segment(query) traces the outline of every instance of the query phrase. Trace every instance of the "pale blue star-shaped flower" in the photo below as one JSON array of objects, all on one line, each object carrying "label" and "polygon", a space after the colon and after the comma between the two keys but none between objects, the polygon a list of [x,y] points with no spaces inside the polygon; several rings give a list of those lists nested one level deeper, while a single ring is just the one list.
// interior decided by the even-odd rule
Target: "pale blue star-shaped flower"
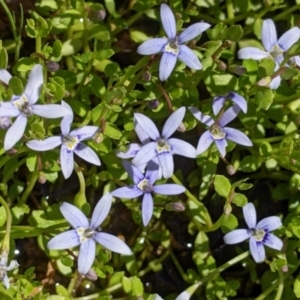
[{"label": "pale blue star-shaped flower", "polygon": [[160,11],[161,20],[163,28],[167,37],[151,39],[143,43],[138,47],[137,52],[143,55],[151,55],[163,52],[160,63],[159,70],[159,77],[162,82],[169,77],[175,66],[177,58],[191,68],[197,70],[202,69],[202,65],[194,52],[183,43],[185,43],[193,39],[209,28],[212,25],[202,22],[196,23],[188,27],[181,33],[177,36],[176,29],[176,23],[174,15],[172,11],[167,4],[161,4]]},{"label": "pale blue star-shaped flower", "polygon": [[223,115],[219,116],[221,117],[215,121],[209,116],[202,113],[195,107],[190,107],[189,110],[194,116],[198,120],[210,128],[202,134],[199,140],[197,148],[197,155],[199,155],[207,150],[214,141],[216,146],[222,157],[225,157],[226,153],[226,146],[228,145],[226,140],[230,140],[238,144],[246,146],[251,146],[253,145],[251,141],[245,134],[238,130],[230,127],[224,127],[237,116],[240,111],[240,107],[234,105],[225,111]]},{"label": "pale blue star-shaped flower", "polygon": [[94,210],[90,222],[83,212],[73,205],[65,202],[60,206],[60,210],[65,219],[69,222],[74,229],[61,233],[49,240],[47,247],[51,250],[60,250],[72,248],[80,245],[78,257],[78,270],[80,274],[86,274],[91,268],[95,258],[96,250],[96,243],[98,243],[105,248],[114,252],[126,255],[131,255],[132,253],[129,247],[119,238],[107,233],[101,232],[100,226],[107,216],[110,210],[112,202],[112,194],[105,194],[99,201]]},{"label": "pale blue star-shaped flower", "polygon": [[[10,128],[8,129],[4,139],[4,150],[8,150],[14,146],[21,138],[25,130],[28,117],[35,115],[46,118],[59,118],[69,114],[68,110],[60,105],[54,104],[48,104],[40,105],[34,104],[37,102],[43,83],[43,73],[42,66],[38,64],[34,66],[29,76],[28,82],[22,95],[13,96],[10,102],[0,102],[0,117],[16,117],[16,119]],[[7,84],[8,84],[12,76],[8,71],[1,69],[0,72],[0,80]]]},{"label": "pale blue star-shaped flower", "polygon": [[[263,51],[258,48],[254,47],[246,47],[238,51],[238,59],[246,59],[261,60],[264,58],[273,58],[275,62],[275,71],[279,70],[279,66],[284,59],[284,52],[291,48],[300,38],[300,30],[297,26],[292,28],[286,32],[277,40],[277,34],[274,22],[270,19],[263,20],[262,33],[261,37],[262,39],[262,43],[266,51]],[[270,86],[271,89],[277,89],[281,82],[281,77],[277,76],[271,81]]]},{"label": "pale blue star-shaped flower", "polygon": [[43,151],[52,150],[61,144],[60,159],[61,167],[63,174],[66,179],[70,177],[72,173],[74,166],[74,153],[84,160],[96,165],[100,166],[101,164],[100,160],[96,153],[89,147],[81,142],[85,140],[92,139],[99,129],[97,126],[86,126],[70,131],[73,118],[73,114],[71,108],[66,102],[62,101],[62,107],[68,110],[68,115],[63,118],[61,122],[61,130],[62,134],[60,136],[56,136],[50,137],[42,141],[36,140],[32,140],[26,143],[29,148],[36,151]]},{"label": "pale blue star-shaped flower", "polygon": [[16,260],[12,260],[8,266],[7,267],[8,258],[7,260],[7,255],[1,255],[0,260],[0,280],[4,282],[3,283],[7,290],[8,288],[9,290],[10,284],[9,279],[7,275],[7,272],[12,270],[19,266],[19,265]]},{"label": "pale blue star-shaped flower", "polygon": [[153,121],[144,115],[136,112],[134,115],[135,129],[138,125],[146,135],[152,139],[142,146],[133,159],[133,164],[138,167],[147,163],[151,160],[157,158],[162,171],[163,178],[170,178],[173,174],[174,168],[173,155],[176,154],[191,158],[196,158],[196,149],[188,143],[182,140],[170,137],[180,125],[184,117],[186,109],[185,107],[181,107],[171,114],[169,118],[166,121],[161,135]]},{"label": "pale blue star-shaped flower", "polygon": [[168,184],[154,185],[158,175],[158,166],[155,162],[151,161],[148,163],[147,170],[145,175],[136,167],[127,161],[123,160],[123,165],[127,172],[134,182],[134,185],[122,187],[115,190],[110,193],[115,197],[131,199],[143,195],[142,206],[142,218],[144,226],[147,226],[150,221],[153,214],[153,202],[152,193],[155,193],[165,195],[176,195],[185,192],[186,188],[180,185],[176,184]]},{"label": "pale blue star-shaped flower", "polygon": [[240,107],[241,110],[245,113],[247,113],[247,103],[244,97],[234,92],[230,92],[224,95],[214,97],[212,106],[214,114],[216,115],[220,112],[223,107],[225,103],[226,99],[230,99],[233,102]]},{"label": "pale blue star-shaped flower", "polygon": [[236,244],[249,239],[249,243],[250,251],[254,259],[258,263],[263,262],[266,258],[264,246],[265,245],[269,247],[280,251],[282,249],[283,245],[282,241],[277,237],[270,232],[282,226],[282,223],[279,217],[275,216],[268,217],[263,219],[257,223],[257,219],[255,207],[252,203],[247,203],[243,208],[243,215],[249,229],[237,229],[232,231],[228,233],[224,236],[224,242],[227,244]]}]

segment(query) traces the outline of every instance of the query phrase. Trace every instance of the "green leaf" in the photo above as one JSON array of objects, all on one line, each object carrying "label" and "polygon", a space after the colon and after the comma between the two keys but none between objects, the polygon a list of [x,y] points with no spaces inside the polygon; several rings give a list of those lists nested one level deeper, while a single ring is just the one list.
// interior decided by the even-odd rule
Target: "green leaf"
[{"label": "green leaf", "polygon": [[9,86],[12,90],[14,95],[21,95],[23,93],[24,89],[23,83],[22,82],[19,78],[15,77],[12,77],[9,82]]},{"label": "green leaf", "polygon": [[227,233],[237,228],[238,224],[237,218],[232,214],[227,214],[229,215],[225,215],[222,219],[221,226],[221,230],[222,228],[223,233]]},{"label": "green leaf", "polygon": [[208,29],[206,32],[210,40],[222,40],[226,39],[226,28],[227,26],[223,23],[219,22],[213,29]]},{"label": "green leaf", "polygon": [[272,152],[272,148],[271,144],[267,142],[264,142],[260,144],[259,151],[262,157],[263,156],[267,158],[269,158]]},{"label": "green leaf", "polygon": [[225,176],[221,175],[216,175],[214,181],[214,186],[217,193],[221,196],[225,198],[229,196],[231,189],[231,185],[229,181]]},{"label": "green leaf", "polygon": [[241,26],[239,25],[234,25],[229,28],[226,29],[226,39],[237,42],[238,41],[242,38],[243,34],[243,30]]},{"label": "green leaf", "polygon": [[128,278],[123,276],[122,281],[122,285],[125,293],[128,294],[131,292],[132,287],[131,280]]},{"label": "green leaf", "polygon": [[236,205],[240,207],[241,207],[245,206],[248,202],[247,197],[244,195],[239,193],[235,193],[232,199],[232,202]]},{"label": "green leaf", "polygon": [[132,292],[133,296],[140,297],[143,295],[144,290],[143,285],[141,281],[138,277],[134,276],[133,275],[132,282]]},{"label": "green leaf", "polygon": [[268,110],[270,106],[273,102],[274,95],[272,91],[272,90],[263,87],[259,87],[255,95],[255,101],[259,107],[265,110]]},{"label": "green leaf", "polygon": [[83,44],[82,39],[69,39],[63,43],[61,52],[62,56],[68,56],[73,55],[76,53],[82,48]]},{"label": "green leaf", "polygon": [[114,124],[107,122],[105,128],[104,134],[113,139],[119,140],[122,136],[122,133],[118,127]]},{"label": "green leaf", "polygon": [[298,276],[295,280],[293,288],[293,290],[297,298],[300,298],[300,281],[299,274]]},{"label": "green leaf", "polygon": [[252,172],[256,171],[259,167],[261,163],[259,162],[257,157],[254,157],[250,155],[249,155],[245,157],[241,161],[239,169],[244,172]]}]

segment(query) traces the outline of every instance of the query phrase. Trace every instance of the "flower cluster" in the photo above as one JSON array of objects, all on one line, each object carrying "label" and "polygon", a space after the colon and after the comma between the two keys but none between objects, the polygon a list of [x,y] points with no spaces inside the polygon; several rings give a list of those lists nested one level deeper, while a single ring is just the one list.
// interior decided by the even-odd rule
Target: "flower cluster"
[{"label": "flower cluster", "polygon": [[[224,95],[215,96],[211,103],[214,116],[204,114],[195,107],[188,108],[195,118],[207,127],[200,137],[196,148],[187,142],[173,136],[176,130],[184,127],[183,122],[187,107],[180,107],[171,113],[165,122],[160,132],[154,121],[142,113],[134,113],[133,119],[135,132],[141,142],[129,144],[126,152],[117,151],[116,155],[122,159],[123,166],[134,184],[123,186],[103,195],[94,208],[90,221],[78,207],[64,201],[60,207],[61,213],[73,228],[61,233],[50,239],[47,245],[49,249],[62,250],[79,246],[78,261],[78,272],[88,276],[95,259],[97,243],[106,249],[124,255],[132,255],[130,248],[120,238],[102,231],[100,226],[108,215],[112,205],[113,197],[128,199],[142,197],[142,221],[144,226],[148,226],[153,215],[154,207],[153,194],[173,196],[186,192],[186,187],[172,183],[156,184],[157,180],[174,178],[174,154],[194,159],[203,153],[214,143],[223,159],[226,155],[228,140],[240,145],[249,147],[253,145],[249,137],[242,131],[226,125],[238,117],[241,111],[247,114],[248,104],[244,97],[235,92],[229,92]],[[4,140],[4,150],[9,150],[22,138],[29,118],[34,115],[44,118],[62,118],[60,125],[61,134],[54,136],[50,135],[43,140],[26,140],[26,146],[33,151],[48,151],[60,146],[60,161],[62,173],[65,179],[70,177],[74,168],[74,153],[84,160],[97,166],[101,165],[100,159],[97,153],[83,142],[92,139],[100,130],[97,126],[87,125],[71,130],[74,117],[71,106],[62,99],[61,104],[37,104],[44,81],[42,64],[33,67],[23,94],[13,96],[11,100],[0,104],[0,128],[8,128]],[[161,4],[160,11],[162,25],[167,37],[151,39],[140,45],[137,50],[139,54],[148,55],[162,53],[159,71],[159,77],[161,81],[167,80],[175,67],[177,58],[194,70],[200,70],[202,66],[197,56],[185,43],[195,38],[211,26],[203,22],[193,24],[177,35],[175,16],[167,4]],[[282,226],[280,218],[275,216],[266,218],[257,223],[255,207],[251,202],[243,207],[244,217],[249,229],[238,229],[226,234],[223,241],[227,244],[235,244],[249,239],[250,250],[255,262],[263,262],[266,258],[264,245],[280,251],[283,246],[282,241],[270,232]],[[238,52],[239,58],[260,60],[264,58],[274,58],[276,72],[284,61],[284,53],[300,38],[300,30],[295,27],[288,31],[277,41],[275,25],[272,20],[264,20],[262,31],[262,41],[266,51],[251,47],[246,47]],[[9,283],[6,272],[19,265],[13,260],[9,266],[1,257],[0,262],[0,270],[4,284],[8,289]],[[0,80],[7,85],[12,76],[5,70],[0,70]],[[280,76],[276,76],[270,83],[270,89],[276,89],[280,84]],[[298,63],[299,57],[294,57],[295,62]],[[10,118],[16,118],[11,125]],[[131,163],[125,159],[132,159]]]}]

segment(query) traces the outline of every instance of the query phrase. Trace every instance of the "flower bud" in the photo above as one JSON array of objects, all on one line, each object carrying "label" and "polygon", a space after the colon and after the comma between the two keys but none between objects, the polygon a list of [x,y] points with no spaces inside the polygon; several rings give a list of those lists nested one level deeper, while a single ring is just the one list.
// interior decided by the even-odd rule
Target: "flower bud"
[{"label": "flower bud", "polygon": [[165,205],[165,209],[168,211],[172,211],[181,212],[185,210],[185,207],[183,203],[179,201],[177,202],[172,202],[168,203]]},{"label": "flower bud", "polygon": [[236,172],[236,170],[233,165],[227,165],[226,168],[229,175],[234,175]]},{"label": "flower bud", "polygon": [[288,268],[289,270],[288,265],[284,265],[281,270],[284,274],[285,273],[288,272]]},{"label": "flower bud", "polygon": [[150,81],[151,79],[151,73],[149,71],[145,71],[147,72],[144,72],[142,76],[145,81]]},{"label": "flower bud", "polygon": [[181,132],[185,132],[186,130],[186,128],[184,124],[183,123],[182,121],[177,129],[177,131]]},{"label": "flower bud", "polygon": [[100,133],[96,133],[94,136],[94,138],[93,138],[96,143],[99,144],[103,141],[104,137],[103,133],[99,132]]},{"label": "flower bud", "polygon": [[0,117],[0,128],[2,129],[6,129],[11,126],[10,119],[8,117]]},{"label": "flower bud", "polygon": [[224,213],[225,215],[229,215],[231,213],[232,209],[231,205],[229,204],[225,204],[224,209]]},{"label": "flower bud", "polygon": [[38,177],[38,179],[39,183],[44,184],[46,183],[46,179],[47,180],[44,172],[40,171]]},{"label": "flower bud", "polygon": [[96,281],[98,277],[97,276],[96,272],[94,270],[90,269],[88,272],[88,273],[85,274],[86,279],[88,279],[90,281]]},{"label": "flower bud", "polygon": [[229,68],[229,71],[240,76],[246,73],[246,71],[247,71],[245,67],[237,65],[231,65],[227,68]]},{"label": "flower bud", "polygon": [[269,76],[262,78],[258,83],[257,81],[257,85],[260,86],[265,87],[269,87],[270,84],[272,80],[273,79]]},{"label": "flower bud", "polygon": [[49,72],[54,72],[58,71],[60,67],[58,63],[57,62],[49,61],[46,63],[47,69]]},{"label": "flower bud", "polygon": [[100,9],[94,10],[96,9],[90,9],[88,14],[88,18],[89,17],[91,21],[96,22],[94,23],[100,22],[104,20],[106,16],[106,13],[104,9]]},{"label": "flower bud", "polygon": [[217,64],[218,69],[222,71],[225,71],[227,68],[226,62],[225,64],[223,61],[218,61]]},{"label": "flower bud", "polygon": [[160,103],[157,99],[152,99],[154,100],[151,100],[147,102],[147,106],[151,109],[157,109]]}]

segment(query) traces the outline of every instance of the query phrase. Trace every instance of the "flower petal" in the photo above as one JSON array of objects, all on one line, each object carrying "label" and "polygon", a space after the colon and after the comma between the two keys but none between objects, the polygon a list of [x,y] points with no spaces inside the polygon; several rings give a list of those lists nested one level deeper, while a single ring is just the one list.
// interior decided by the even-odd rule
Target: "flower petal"
[{"label": "flower petal", "polygon": [[151,142],[143,146],[142,147],[138,153],[136,155],[132,161],[132,162],[135,166],[139,167],[139,166],[147,163],[157,155],[156,148],[157,143],[155,142]]},{"label": "flower petal", "polygon": [[253,204],[254,203],[248,203],[244,206],[243,207],[243,213],[245,221],[249,229],[253,229],[256,228],[257,217],[256,216],[256,210]]},{"label": "flower petal", "polygon": [[268,232],[270,232],[282,226],[282,223],[279,217],[277,216],[272,216],[263,219],[257,223],[256,228],[258,229],[262,229]]},{"label": "flower petal", "polygon": [[78,271],[80,274],[84,274],[88,273],[88,272],[92,266],[95,259],[96,248],[96,244],[94,240],[91,238],[89,238],[89,239],[81,243],[80,250],[78,257]]},{"label": "flower petal", "polygon": [[186,190],[186,188],[184,186],[176,184],[163,184],[159,185],[153,186],[153,191],[158,194],[167,195],[177,195],[185,192]]},{"label": "flower petal", "polygon": [[60,154],[60,159],[61,167],[63,174],[65,178],[66,179],[70,177],[73,171],[74,167],[74,156],[73,151],[69,150],[66,146],[62,144]]},{"label": "flower petal", "polygon": [[275,44],[277,44],[277,34],[274,22],[270,19],[267,19],[263,21],[262,32],[262,37],[261,35],[263,45],[266,51],[270,52]]},{"label": "flower petal", "polygon": [[146,174],[145,172],[145,178],[147,178],[148,179],[150,184],[153,185],[157,179],[158,178],[159,168],[159,162],[156,162],[152,160],[148,163]]},{"label": "flower petal", "polygon": [[245,98],[238,94],[234,92],[229,92],[227,96],[230,99],[237,105],[238,105],[241,110],[245,113],[247,113],[247,100],[246,102]]},{"label": "flower petal", "polygon": [[203,22],[198,22],[188,27],[179,35],[178,40],[180,44],[184,43],[191,40],[195,38],[203,32],[207,30],[211,25],[207,23]]},{"label": "flower petal", "polygon": [[227,96],[227,95],[223,96],[217,96],[213,98],[213,102],[212,106],[214,114],[217,115],[219,113],[223,106],[226,100]]},{"label": "flower petal", "polygon": [[221,127],[223,127],[229,123],[234,119],[235,119],[238,114],[240,111],[241,110],[239,106],[237,105],[235,105],[227,109],[221,117],[218,123]]},{"label": "flower petal", "polygon": [[21,138],[22,137],[26,127],[27,121],[27,117],[26,117],[22,114],[20,114],[16,119],[9,129],[7,131],[4,140],[4,150],[6,151],[12,148]]},{"label": "flower petal", "polygon": [[159,138],[160,136],[159,132],[156,126],[152,120],[146,116],[142,114],[138,113],[134,113],[134,122],[135,124],[138,123],[140,127],[144,132],[147,135],[153,140],[155,140]]},{"label": "flower petal", "polygon": [[137,184],[145,178],[145,177],[141,171],[135,166],[129,162],[125,160],[123,160],[122,163],[126,171],[135,184]]},{"label": "flower petal", "polygon": [[174,138],[170,138],[172,139],[168,139],[168,143],[171,147],[171,150],[172,154],[176,154],[191,158],[195,158],[197,154],[196,155],[196,150],[193,146],[186,142],[182,140]]},{"label": "flower petal", "polygon": [[26,143],[27,147],[33,150],[38,151],[45,151],[53,149],[62,144],[62,141],[61,136],[55,136],[47,138],[44,140],[33,140],[29,141]]},{"label": "flower petal", "polygon": [[141,148],[141,145],[136,143],[133,143],[126,146],[128,147],[126,152],[124,152],[117,150],[116,152],[116,156],[122,159],[124,159],[133,158]]},{"label": "flower petal", "polygon": [[151,193],[145,193],[143,198],[142,205],[142,215],[143,225],[146,226],[148,225],[152,217],[153,213],[153,199]]},{"label": "flower petal", "polygon": [[194,117],[202,123],[208,126],[211,126],[214,122],[214,120],[208,115],[206,115],[199,111],[197,108],[193,107],[188,107],[189,111],[193,114]]},{"label": "flower petal", "polygon": [[0,117],[17,117],[20,113],[20,111],[14,106],[12,102],[1,102],[0,105]]},{"label": "flower petal", "polygon": [[254,237],[250,237],[249,243],[250,251],[252,255],[254,260],[258,263],[260,263],[264,261],[266,257],[265,252],[265,250],[262,242],[257,242]]},{"label": "flower petal", "polygon": [[279,39],[278,41],[278,45],[285,51],[286,51],[298,41],[300,37],[300,29],[297,27],[293,27],[282,35]]},{"label": "flower petal", "polygon": [[44,80],[43,75],[43,70],[42,65],[38,64],[32,68],[29,77],[24,93],[27,97],[29,102],[31,105],[36,103],[39,97],[40,93],[43,83]]},{"label": "flower petal", "polygon": [[263,243],[265,245],[269,247],[280,251],[281,249],[282,251],[283,243],[281,239],[280,239],[276,236],[270,233],[267,233],[264,238]]},{"label": "flower petal", "polygon": [[280,86],[281,82],[281,78],[282,77],[278,76],[276,77],[271,81],[270,86],[269,84],[271,90],[275,90]]},{"label": "flower petal", "polygon": [[225,244],[236,244],[244,241],[250,237],[251,236],[251,232],[249,230],[245,229],[237,229],[228,233],[223,237]]},{"label": "flower petal", "polygon": [[167,139],[177,130],[183,119],[186,111],[186,109],[185,107],[181,107],[171,114],[166,121],[162,130],[162,137],[163,139]]},{"label": "flower petal", "polygon": [[79,245],[80,243],[80,239],[78,233],[76,232],[77,231],[73,229],[64,232],[57,235],[48,241],[47,248],[51,250],[60,250],[72,248]]},{"label": "flower petal", "polygon": [[89,222],[87,218],[80,209],[73,205],[66,202],[63,202],[61,206],[60,205],[60,210],[65,219],[70,223],[72,227],[76,229],[80,227],[82,227],[85,229],[89,227]]},{"label": "flower petal", "polygon": [[230,140],[238,144],[246,146],[253,146],[252,142],[251,141],[245,134],[238,130],[233,128],[225,127],[224,126],[223,130],[226,134],[226,139],[229,140]]},{"label": "flower petal", "polygon": [[160,14],[162,25],[166,34],[169,39],[174,39],[176,36],[176,23],[174,15],[172,11],[168,5],[163,3],[160,8]]},{"label": "flower petal", "polygon": [[161,167],[162,171],[162,174],[165,179],[170,178],[173,174],[174,170],[174,166],[173,157],[171,153],[165,152],[163,152],[158,155],[158,157],[159,163]]},{"label": "flower petal", "polygon": [[199,155],[206,151],[210,146],[214,140],[213,139],[210,132],[207,129],[201,136],[198,143],[197,150],[197,155]]},{"label": "flower petal", "polygon": [[141,125],[137,122],[135,118],[134,119],[134,125],[136,133],[138,137],[142,144],[144,144],[148,143],[151,139],[148,134],[144,131]]},{"label": "flower petal", "polygon": [[246,59],[261,60],[261,59],[270,57],[270,54],[267,52],[266,52],[254,47],[246,47],[244,48],[239,50],[238,53],[238,58],[241,59]]},{"label": "flower petal", "polygon": [[63,117],[70,114],[69,110],[61,105],[57,104],[45,104],[43,105],[32,105],[32,113],[38,116],[48,119],[58,118]]},{"label": "flower petal", "polygon": [[159,67],[159,77],[161,81],[164,81],[169,77],[173,70],[176,64],[177,59],[177,55],[175,55],[172,53],[164,52],[161,58],[160,64]]},{"label": "flower petal", "polygon": [[142,43],[137,49],[137,53],[141,54],[142,55],[151,55],[163,52],[165,46],[168,42],[168,39],[166,38],[153,38]]},{"label": "flower petal", "polygon": [[226,139],[224,138],[225,139],[220,139],[214,140],[216,146],[222,157],[225,157],[226,155],[226,148],[228,144],[227,143]]},{"label": "flower petal", "polygon": [[133,186],[129,186],[121,187],[111,192],[111,194],[115,197],[129,199],[136,198],[145,193],[136,186],[136,185]]},{"label": "flower petal", "polygon": [[61,122],[61,131],[63,135],[65,135],[69,134],[71,127],[71,125],[73,121],[73,112],[71,107],[64,101],[63,100],[61,105],[69,110],[69,114],[64,116]]},{"label": "flower petal", "polygon": [[94,229],[95,229],[100,226],[105,219],[109,213],[112,203],[112,196],[110,193],[106,193],[108,194],[103,195],[96,205],[94,210],[92,216],[90,223],[90,227]]},{"label": "flower petal", "polygon": [[127,255],[131,255],[132,253],[130,249],[122,240],[117,237],[113,236],[113,235],[102,232],[101,232],[94,234],[94,240],[96,241],[105,248],[111,251],[122,254]]},{"label": "flower petal", "polygon": [[12,76],[8,71],[4,69],[0,69],[0,80],[6,84],[8,85],[10,80]]},{"label": "flower petal", "polygon": [[192,69],[199,70],[203,69],[202,68],[202,65],[199,60],[195,53],[188,47],[185,45],[180,45],[179,48],[179,52],[178,56],[179,60],[183,62],[185,64]]},{"label": "flower petal", "polygon": [[96,153],[88,146],[82,143],[79,143],[74,150],[74,151],[79,157],[88,162],[95,165],[100,166],[101,164],[100,160]]},{"label": "flower petal", "polygon": [[95,126],[84,126],[80,128],[78,128],[70,132],[71,135],[74,136],[75,136],[81,141],[89,139],[92,139],[95,134],[99,131],[99,127]]}]

